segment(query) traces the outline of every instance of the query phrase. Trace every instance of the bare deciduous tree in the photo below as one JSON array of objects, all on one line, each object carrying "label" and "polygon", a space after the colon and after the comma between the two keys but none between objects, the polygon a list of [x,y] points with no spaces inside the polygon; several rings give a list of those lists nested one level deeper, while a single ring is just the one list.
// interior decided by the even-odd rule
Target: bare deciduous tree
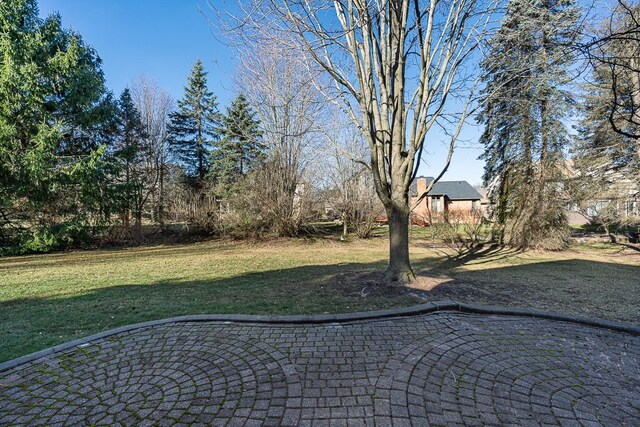
[{"label": "bare deciduous tree", "polygon": [[[636,1],[618,0],[603,28],[593,39],[584,45],[584,49],[594,68],[601,69],[606,68],[609,72],[609,92],[610,98],[609,121],[614,131],[622,135],[640,141],[640,3]],[[635,148],[640,159],[640,143]]]},{"label": "bare deciduous tree", "polygon": [[372,175],[364,163],[367,156],[368,145],[361,132],[346,118],[340,115],[340,111],[335,111],[325,119],[322,132],[327,140],[326,148],[318,151],[323,154],[318,161],[320,165],[318,172],[319,180],[325,188],[326,202],[335,213],[339,214],[343,224],[342,239],[346,238],[351,227],[360,238],[369,238],[376,224],[376,218],[382,215],[383,211],[372,184]]},{"label": "bare deciduous tree", "polygon": [[[390,281],[409,282],[415,277],[409,262],[408,233],[410,211],[408,189],[417,172],[426,138],[435,125],[440,124],[449,131],[452,149],[470,111],[472,87],[464,77],[475,70],[463,67],[480,45],[495,5],[493,0],[238,0],[242,14],[238,18],[238,25],[244,28],[269,28],[272,33],[294,36],[294,45],[303,47],[307,58],[319,65],[331,78],[335,86],[331,94],[368,139],[370,154],[368,164],[377,193],[386,210],[390,229],[390,258],[385,278]],[[448,111],[449,101],[455,101],[457,113],[440,122]]]},{"label": "bare deciduous tree", "polygon": [[142,151],[144,162],[144,173],[143,186],[136,191],[135,206],[136,212],[143,212],[150,197],[153,201],[152,216],[155,222],[162,223],[164,219],[165,204],[164,197],[164,189],[166,174],[167,144],[167,129],[168,115],[173,105],[173,98],[159,86],[157,82],[143,76],[133,82],[132,87],[133,98],[137,109],[140,113],[142,123],[145,130],[145,139],[142,145]]},{"label": "bare deciduous tree", "polygon": [[270,220],[274,229],[278,234],[291,235],[296,234],[305,220],[307,188],[302,182],[307,160],[307,149],[318,135],[318,123],[326,103],[316,87],[319,72],[306,67],[297,52],[289,50],[285,47],[265,38],[258,43],[243,45],[241,52],[241,62],[238,69],[237,79],[260,118],[260,125],[266,150],[266,157],[263,167],[255,173],[261,177],[259,192],[262,198],[261,209]]}]

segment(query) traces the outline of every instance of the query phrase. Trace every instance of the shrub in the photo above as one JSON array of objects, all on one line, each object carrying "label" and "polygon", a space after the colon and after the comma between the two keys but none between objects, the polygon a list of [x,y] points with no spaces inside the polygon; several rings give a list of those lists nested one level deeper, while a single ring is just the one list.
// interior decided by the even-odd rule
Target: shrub
[{"label": "shrub", "polygon": [[299,235],[304,230],[304,226],[313,219],[314,213],[312,206],[309,187],[296,179],[282,179],[282,172],[278,170],[277,164],[266,163],[262,168],[251,173],[238,183],[227,199],[227,211],[223,216],[223,222],[228,229],[238,237],[271,234],[290,237]]},{"label": "shrub", "polygon": [[26,232],[20,236],[18,245],[8,250],[9,253],[16,254],[42,253],[73,248],[84,247],[93,242],[93,238],[88,227],[79,222],[72,221],[62,223],[32,231]]},{"label": "shrub", "polygon": [[484,217],[481,211],[477,210],[451,210],[445,213],[433,213],[430,218],[433,238],[440,238],[450,247],[454,249],[458,253],[462,253],[468,251],[472,251],[489,239],[489,237],[485,231],[485,224]]}]

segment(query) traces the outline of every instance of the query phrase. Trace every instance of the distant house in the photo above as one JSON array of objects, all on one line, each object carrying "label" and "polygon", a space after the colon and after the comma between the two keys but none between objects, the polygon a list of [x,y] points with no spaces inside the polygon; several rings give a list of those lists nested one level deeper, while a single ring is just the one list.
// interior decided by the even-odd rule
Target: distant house
[{"label": "distant house", "polygon": [[[573,226],[577,226],[594,223],[598,223],[605,216],[611,218],[615,216],[621,220],[634,220],[637,222],[640,217],[640,192],[634,188],[634,183],[629,180],[621,180],[615,186],[613,185],[609,188],[614,190],[602,194],[599,198],[578,203],[573,202],[568,204],[568,223]],[[626,184],[628,188],[620,188]]]},{"label": "distant house", "polygon": [[482,211],[486,217],[489,213],[492,205],[491,201],[489,197],[489,192],[488,188],[477,186],[479,187],[474,187],[482,197],[480,202]]},{"label": "distant house", "polygon": [[[465,211],[469,212],[482,209],[481,203],[482,195],[472,186],[466,181],[438,181],[433,186],[425,198],[421,200],[419,205],[413,210],[412,215],[414,222],[426,224],[430,222],[429,218],[436,214],[446,214],[452,210]],[[415,206],[419,197],[423,195],[434,179],[433,177],[418,177],[412,183],[409,190],[410,202],[410,206]]]},{"label": "distant house", "polygon": [[[592,200],[583,200],[579,202],[569,201],[567,208],[568,225],[577,226],[598,222],[604,216],[616,216],[622,220],[634,218],[636,222],[640,215],[640,184],[618,172],[613,171],[606,174],[602,179],[602,191]],[[565,176],[569,179],[576,179],[579,175],[575,168],[572,160],[566,160],[565,165]]]}]

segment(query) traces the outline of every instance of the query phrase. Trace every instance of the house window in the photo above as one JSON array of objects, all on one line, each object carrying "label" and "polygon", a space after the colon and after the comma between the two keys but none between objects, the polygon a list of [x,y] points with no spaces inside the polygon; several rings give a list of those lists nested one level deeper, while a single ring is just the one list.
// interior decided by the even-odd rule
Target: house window
[{"label": "house window", "polygon": [[638,202],[634,200],[631,200],[626,202],[626,214],[629,216],[634,215],[638,213]]},{"label": "house window", "polygon": [[472,210],[474,210],[474,211],[478,209],[479,205],[479,201],[477,200],[473,200],[472,203]]},{"label": "house window", "polygon": [[606,207],[610,204],[610,200],[598,200],[595,204],[588,207],[587,210],[587,214],[592,217],[595,217],[603,213]]},{"label": "house window", "polygon": [[433,198],[432,201],[432,208],[433,212],[438,212],[439,210],[439,198]]}]

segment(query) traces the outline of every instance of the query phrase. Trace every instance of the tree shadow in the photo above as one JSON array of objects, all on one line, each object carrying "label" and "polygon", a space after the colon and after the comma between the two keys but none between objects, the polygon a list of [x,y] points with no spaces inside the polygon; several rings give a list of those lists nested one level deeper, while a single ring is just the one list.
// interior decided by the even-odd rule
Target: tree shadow
[{"label": "tree shadow", "polygon": [[485,264],[507,259],[522,252],[522,250],[510,248],[504,246],[493,244],[484,244],[476,247],[470,250],[466,250],[462,252],[458,252],[454,255],[442,251],[437,252],[445,259],[432,268],[436,272],[441,272],[450,271],[471,262],[475,264]]},{"label": "tree shadow", "polygon": [[[0,303],[0,360],[5,360],[63,342],[120,326],[145,321],[190,314],[234,313],[251,314],[295,314],[352,312],[412,305],[424,301],[454,300],[472,303],[532,307],[546,310],[570,312],[617,320],[640,321],[638,309],[640,305],[639,267],[629,265],[573,259],[522,265],[511,265],[468,271],[454,271],[452,277],[429,291],[382,283],[381,278],[387,261],[300,266],[291,268],[242,274],[209,280],[185,280],[177,275],[148,284],[130,283],[84,290],[73,288],[73,283],[64,293],[13,299]],[[496,247],[486,247],[472,253],[454,256],[435,264],[433,258],[424,258],[413,262],[417,275],[449,272],[473,260],[474,266],[507,258],[518,252]]]},{"label": "tree shadow", "polygon": [[123,261],[131,261],[137,258],[143,258],[159,254],[165,256],[182,255],[186,249],[192,254],[204,254],[212,251],[223,252],[237,250],[233,243],[229,242],[228,244],[218,244],[214,247],[206,244],[199,245],[191,243],[158,244],[151,246],[123,247],[109,247],[89,251],[85,250],[25,255],[6,257],[0,257],[0,271],[18,268],[36,268],[55,267],[63,263],[68,266],[75,264],[86,265],[87,263],[94,264],[108,264]]},{"label": "tree shadow", "polygon": [[364,298],[360,294],[362,286],[350,279],[352,275],[384,270],[385,261],[366,263],[348,263],[328,265],[315,265],[260,272],[254,272],[210,280],[185,280],[179,276],[171,277],[148,284],[131,283],[90,289],[74,289],[74,283],[62,293],[13,299],[0,302],[0,360],[4,360],[94,333],[129,324],[182,315],[216,313],[269,314],[293,314],[362,311],[418,304],[418,299],[407,294],[399,287],[390,287],[388,292],[371,294]]},{"label": "tree shadow", "polygon": [[618,242],[617,244],[624,247],[625,248],[631,249],[635,251],[640,252],[640,246],[628,243],[624,243]]},{"label": "tree shadow", "polygon": [[[456,271],[451,279],[441,283],[432,289],[419,292],[425,300],[453,300],[470,303],[492,305],[520,306],[552,311],[572,313],[602,318],[640,323],[640,266],[578,259],[547,261],[533,263]],[[474,267],[483,264],[474,258]]]}]

